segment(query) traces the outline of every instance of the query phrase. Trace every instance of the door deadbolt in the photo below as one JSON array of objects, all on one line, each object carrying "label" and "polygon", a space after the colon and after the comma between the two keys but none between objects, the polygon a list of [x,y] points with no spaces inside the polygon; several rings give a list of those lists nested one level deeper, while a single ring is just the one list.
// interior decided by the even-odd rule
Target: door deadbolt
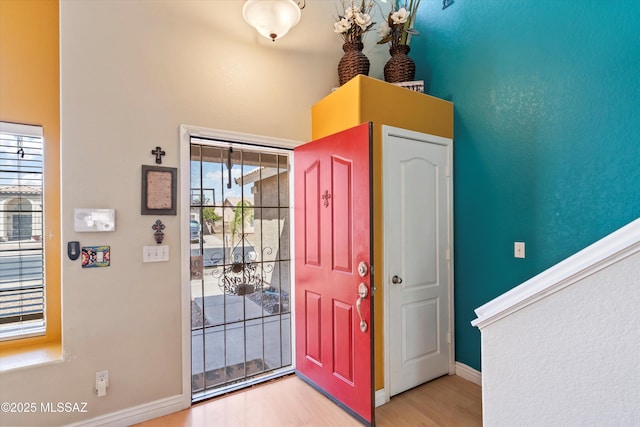
[{"label": "door deadbolt", "polygon": [[360,277],[364,277],[367,275],[368,271],[368,267],[366,262],[362,261],[358,264],[358,273]]}]

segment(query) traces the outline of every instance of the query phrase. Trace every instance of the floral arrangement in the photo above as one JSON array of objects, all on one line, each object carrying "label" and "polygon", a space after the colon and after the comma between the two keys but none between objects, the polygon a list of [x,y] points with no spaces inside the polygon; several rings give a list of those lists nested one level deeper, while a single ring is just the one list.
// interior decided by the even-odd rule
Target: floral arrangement
[{"label": "floral arrangement", "polygon": [[366,0],[343,0],[344,14],[339,16],[337,21],[334,25],[334,31],[340,34],[345,43],[352,42],[360,42],[364,34],[371,29],[375,23],[372,20],[370,13],[374,3],[373,0],[370,0],[367,4]]},{"label": "floral arrangement", "polygon": [[415,20],[418,8],[421,0],[391,0],[391,11],[389,12],[388,19],[381,24],[379,44],[391,43],[392,48],[402,45],[409,45],[410,39],[409,35],[418,35],[418,33],[414,28]]}]

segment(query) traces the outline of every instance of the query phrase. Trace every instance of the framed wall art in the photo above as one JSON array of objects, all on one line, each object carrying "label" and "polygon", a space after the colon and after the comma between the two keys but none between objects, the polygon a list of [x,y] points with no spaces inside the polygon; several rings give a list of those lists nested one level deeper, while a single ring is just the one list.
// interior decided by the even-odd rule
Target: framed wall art
[{"label": "framed wall art", "polygon": [[176,215],[177,209],[177,168],[156,166],[142,165],[142,178],[141,211],[141,215]]}]

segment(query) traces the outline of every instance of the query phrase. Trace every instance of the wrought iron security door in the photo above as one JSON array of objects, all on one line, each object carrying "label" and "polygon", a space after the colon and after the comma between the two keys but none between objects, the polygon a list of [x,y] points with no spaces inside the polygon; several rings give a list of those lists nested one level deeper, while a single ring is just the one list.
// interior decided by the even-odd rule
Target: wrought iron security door
[{"label": "wrought iron security door", "polygon": [[276,376],[291,370],[290,259],[289,152],[284,150],[265,149],[193,138],[191,142],[191,187],[190,226],[192,277],[191,284],[192,338],[192,396],[195,401]]}]

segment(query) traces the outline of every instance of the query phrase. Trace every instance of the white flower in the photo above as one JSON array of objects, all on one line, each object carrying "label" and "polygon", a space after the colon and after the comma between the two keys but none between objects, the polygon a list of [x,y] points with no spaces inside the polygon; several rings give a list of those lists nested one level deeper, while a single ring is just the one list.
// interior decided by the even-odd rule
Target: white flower
[{"label": "white flower", "polygon": [[381,38],[384,38],[388,36],[391,32],[391,28],[388,23],[387,21],[383,21],[379,30],[379,34]]},{"label": "white flower", "polygon": [[356,6],[350,6],[346,8],[345,9],[345,18],[349,20],[350,20],[355,16],[360,13],[360,8]]},{"label": "white flower", "polygon": [[364,31],[371,25],[372,21],[370,15],[362,13],[357,13],[355,16],[355,21],[358,26]]},{"label": "white flower", "polygon": [[342,20],[336,22],[334,25],[334,32],[339,33],[343,33],[347,32],[350,28],[351,24],[349,20],[345,18],[340,19]]},{"label": "white flower", "polygon": [[394,24],[396,25],[405,23],[408,19],[409,18],[409,14],[407,10],[403,7],[404,8],[401,8],[397,11],[391,14],[391,18]]}]

